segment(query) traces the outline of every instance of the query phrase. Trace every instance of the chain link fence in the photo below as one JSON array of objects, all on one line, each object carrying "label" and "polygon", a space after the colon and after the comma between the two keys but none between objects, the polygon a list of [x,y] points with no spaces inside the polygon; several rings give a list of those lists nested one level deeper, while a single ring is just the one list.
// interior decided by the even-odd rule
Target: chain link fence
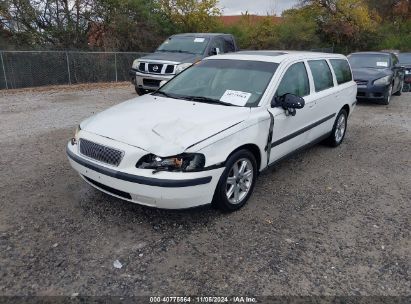
[{"label": "chain link fence", "polygon": [[106,82],[129,81],[129,73],[133,60],[146,54],[139,52],[93,52],[71,51],[0,51],[0,89],[11,89],[29,87],[53,85],[99,82]]}]

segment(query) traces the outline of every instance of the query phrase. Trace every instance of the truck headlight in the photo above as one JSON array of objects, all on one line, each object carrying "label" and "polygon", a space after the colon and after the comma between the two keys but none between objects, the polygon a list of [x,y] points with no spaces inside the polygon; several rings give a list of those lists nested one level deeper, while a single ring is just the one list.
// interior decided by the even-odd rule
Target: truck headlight
[{"label": "truck headlight", "polygon": [[184,63],[177,65],[177,66],[175,70],[175,74],[179,74],[180,73],[192,65],[192,63]]},{"label": "truck headlight", "polygon": [[379,86],[386,85],[390,84],[391,80],[391,76],[387,76],[383,77],[374,81],[374,85],[375,85]]},{"label": "truck headlight", "polygon": [[135,69],[139,70],[139,67],[140,61],[137,59],[133,61],[132,68]]},{"label": "truck headlight", "polygon": [[174,171],[193,172],[198,171],[204,168],[205,164],[205,157],[203,154],[195,153],[186,153],[171,157],[164,157],[164,158],[151,154],[147,155],[140,159],[136,165],[137,168],[144,169],[152,169],[155,171]]}]

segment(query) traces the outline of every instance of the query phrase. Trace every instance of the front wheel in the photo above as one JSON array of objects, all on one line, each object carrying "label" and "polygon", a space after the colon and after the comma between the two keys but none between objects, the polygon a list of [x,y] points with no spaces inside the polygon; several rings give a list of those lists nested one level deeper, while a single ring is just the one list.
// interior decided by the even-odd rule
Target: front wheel
[{"label": "front wheel", "polygon": [[346,131],[347,127],[347,121],[348,115],[346,110],[342,109],[337,116],[332,131],[330,135],[326,140],[326,142],[329,146],[333,147],[337,147],[338,146],[342,143],[345,136]]},{"label": "front wheel", "polygon": [[399,91],[398,91],[393,95],[400,96],[402,95],[402,93],[404,86],[404,81],[402,81],[399,87]]},{"label": "front wheel", "polygon": [[251,195],[254,188],[257,175],[257,163],[253,154],[247,150],[239,150],[230,156],[226,163],[226,168],[221,176],[214,195],[213,204],[224,211],[234,211],[239,209],[245,205]]},{"label": "front wheel", "polygon": [[141,96],[147,94],[148,92],[147,90],[140,88],[136,86],[135,85],[135,90],[138,95]]},{"label": "front wheel", "polygon": [[385,95],[383,101],[382,99],[382,104],[386,105],[390,105],[388,104],[390,103],[393,91],[393,84],[391,84],[388,89]]}]

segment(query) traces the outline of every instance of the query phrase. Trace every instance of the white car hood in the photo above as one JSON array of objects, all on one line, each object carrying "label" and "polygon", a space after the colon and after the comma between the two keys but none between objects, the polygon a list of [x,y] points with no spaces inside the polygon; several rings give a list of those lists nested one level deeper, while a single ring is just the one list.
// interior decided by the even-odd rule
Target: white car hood
[{"label": "white car hood", "polygon": [[183,152],[191,146],[244,121],[250,115],[250,109],[243,107],[234,107],[179,100],[149,95],[145,95],[114,106],[82,122],[81,126],[83,130],[143,149],[149,152],[162,157],[176,155]]}]

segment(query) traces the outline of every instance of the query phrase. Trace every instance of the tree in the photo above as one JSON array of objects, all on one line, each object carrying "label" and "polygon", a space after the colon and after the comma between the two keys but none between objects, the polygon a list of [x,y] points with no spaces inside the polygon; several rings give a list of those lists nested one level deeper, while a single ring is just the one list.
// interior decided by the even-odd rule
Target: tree
[{"label": "tree", "polygon": [[87,45],[86,33],[88,28],[88,24],[87,19],[91,12],[92,4],[92,0],[76,0],[72,1],[66,0],[4,0],[1,6],[0,15],[0,26],[6,30],[13,34],[13,41],[18,45],[22,45],[33,46],[41,44],[51,45],[55,47],[69,48],[73,47],[80,48]]},{"label": "tree", "polygon": [[368,34],[374,32],[379,20],[377,16],[372,16],[367,4],[362,0],[304,0],[301,2],[305,5],[311,6],[319,12],[316,18],[319,32],[324,40],[329,42],[338,47],[345,47],[349,46],[353,48],[362,48],[366,42],[362,37],[370,35]]},{"label": "tree", "polygon": [[217,6],[219,0],[158,0],[161,10],[170,21],[177,27],[177,31],[190,32],[207,32],[212,30],[218,24],[217,17],[221,15],[221,11]]}]

